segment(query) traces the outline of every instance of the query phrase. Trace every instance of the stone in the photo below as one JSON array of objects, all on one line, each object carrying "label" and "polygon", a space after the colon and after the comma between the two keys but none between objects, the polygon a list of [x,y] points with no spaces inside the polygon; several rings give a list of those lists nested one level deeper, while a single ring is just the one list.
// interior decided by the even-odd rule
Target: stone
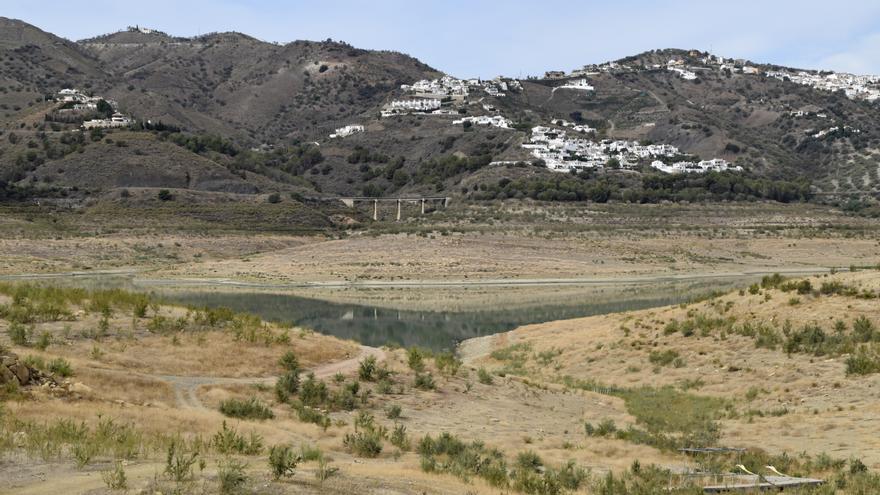
[{"label": "stone", "polygon": [[12,373],[16,375],[21,385],[27,385],[30,379],[30,372],[27,366],[19,362],[9,368]]},{"label": "stone", "polygon": [[89,395],[94,390],[81,382],[75,382],[70,385],[68,389],[71,393],[75,393],[83,395]]},{"label": "stone", "polygon": [[4,384],[12,382],[15,377],[14,375],[6,366],[0,365],[0,384]]}]

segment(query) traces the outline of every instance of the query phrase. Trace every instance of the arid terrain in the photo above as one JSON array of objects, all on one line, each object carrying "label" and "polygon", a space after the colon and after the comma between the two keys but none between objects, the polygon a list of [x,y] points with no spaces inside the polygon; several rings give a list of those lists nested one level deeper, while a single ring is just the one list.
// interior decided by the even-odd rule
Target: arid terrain
[{"label": "arid terrain", "polygon": [[[2,285],[2,345],[34,376],[32,383],[5,386],[0,429],[3,493],[111,493],[122,471],[126,487],[139,493],[215,493],[236,477],[238,489],[263,493],[563,493],[655,493],[652,487],[695,483],[685,472],[732,472],[737,461],[759,470],[765,462],[798,475],[832,477],[852,486],[877,486],[858,466],[880,467],[872,419],[877,416],[879,271],[868,269],[851,273],[788,279],[767,276],[763,283],[691,304],[527,326],[508,333],[464,342],[458,356],[413,350],[367,348],[298,328],[285,328],[226,311],[161,306],[144,296],[120,291],[87,291],[17,283]],[[291,456],[301,458],[291,476],[271,477],[270,446],[291,445]],[[716,445],[749,449],[738,457],[691,458],[675,449]],[[608,473],[616,473],[619,491],[600,491],[609,482]],[[284,379],[292,372],[300,377],[294,388]],[[530,483],[542,484],[546,491],[531,491]]]}]

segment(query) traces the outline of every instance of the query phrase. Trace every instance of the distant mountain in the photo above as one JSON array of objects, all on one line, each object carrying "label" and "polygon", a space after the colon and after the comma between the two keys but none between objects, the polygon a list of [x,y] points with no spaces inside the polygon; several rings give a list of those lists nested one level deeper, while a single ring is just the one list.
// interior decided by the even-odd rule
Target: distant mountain
[{"label": "distant mountain", "polygon": [[[36,188],[109,190],[122,187],[166,187],[252,194],[283,190],[308,195],[413,194],[444,193],[474,197],[504,181],[559,181],[561,174],[538,167],[511,167],[512,162],[534,161],[524,145],[532,127],[562,119],[597,128],[595,139],[626,139],[674,145],[684,153],[705,159],[721,158],[744,168],[748,176],[811,182],[816,191],[880,191],[880,106],[876,103],[763,75],[785,68],[731,60],[726,70],[702,51],[657,50],[552,78],[511,81],[507,90],[479,81],[471,82],[469,95],[446,97],[443,106],[452,115],[409,115],[381,118],[380,113],[392,101],[414,97],[400,86],[445,75],[407,55],[395,52],[361,50],[340,42],[298,41],[280,46],[234,32],[186,38],[135,28],[73,43],[16,20],[0,19],[0,123],[7,137],[0,136],[0,179]],[[72,87],[114,102],[120,110],[154,129],[149,138],[130,131],[74,136],[80,122],[57,119],[59,104],[50,100],[60,89]],[[604,182],[613,187],[633,187],[633,172],[606,171],[583,175],[579,180]],[[452,124],[457,117],[501,115],[512,123],[511,128]],[[328,139],[334,129],[350,124],[364,125],[364,131],[345,138]],[[566,89],[559,86],[584,78],[594,90]],[[672,59],[692,76],[673,69]]]}]

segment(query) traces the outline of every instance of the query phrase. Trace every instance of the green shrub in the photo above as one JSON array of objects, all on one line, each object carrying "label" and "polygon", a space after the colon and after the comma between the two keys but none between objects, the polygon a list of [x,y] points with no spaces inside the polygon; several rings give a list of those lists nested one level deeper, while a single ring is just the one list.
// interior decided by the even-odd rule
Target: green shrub
[{"label": "green shrub", "polygon": [[52,335],[47,331],[43,331],[38,338],[34,345],[38,349],[44,351],[48,348],[52,341]]},{"label": "green shrub", "polygon": [[59,376],[64,377],[68,377],[73,375],[72,365],[65,358],[58,357],[49,362],[47,366],[47,370],[52,373]]},{"label": "green shrub", "polygon": [[[675,363],[682,362],[677,351],[669,349],[664,351],[651,351],[649,355],[649,361],[653,364],[660,366],[667,366]],[[676,364],[676,367],[682,367]]]},{"label": "green shrub", "polygon": [[307,444],[301,444],[300,449],[300,459],[305,462],[311,461],[315,461],[319,460],[323,458],[323,453],[318,447],[314,447]]},{"label": "green shrub", "polygon": [[296,394],[299,388],[299,373],[296,371],[287,371],[276,380],[275,388],[276,396],[279,402],[285,403],[289,401],[291,395]]},{"label": "green shrub", "polygon": [[246,400],[232,399],[228,399],[221,402],[220,407],[220,412],[226,416],[243,419],[249,419],[264,420],[274,418],[274,414],[268,406],[254,396]]},{"label": "green shrub", "polygon": [[336,474],[339,470],[338,468],[330,466],[328,462],[322,457],[318,459],[318,466],[316,470],[315,475],[316,479],[321,483],[332,476]]},{"label": "green shrub", "polygon": [[370,428],[369,430],[359,431],[345,435],[343,439],[343,445],[353,454],[361,457],[370,458],[375,458],[382,452],[382,438],[378,432]]},{"label": "green shrub", "polygon": [[293,452],[292,448],[287,445],[275,445],[270,448],[268,461],[273,479],[276,481],[283,477],[289,477],[294,475],[296,466],[300,460]]},{"label": "green shrub", "polygon": [[102,479],[109,490],[127,490],[128,487],[127,480],[122,461],[117,460],[114,464],[114,468],[110,470],[104,471],[101,473]]},{"label": "green shrub", "polygon": [[279,360],[279,364],[285,371],[289,372],[293,372],[298,374],[301,370],[300,365],[298,359],[295,354],[291,351],[286,351]]},{"label": "green shrub", "polygon": [[451,352],[443,352],[435,357],[435,364],[440,371],[451,376],[455,376],[458,372],[462,364],[462,362]]},{"label": "green shrub", "polygon": [[435,383],[431,374],[429,373],[416,373],[414,380],[414,385],[417,389],[424,390],[431,390],[435,389]]},{"label": "green shrub", "polygon": [[198,458],[198,452],[194,451],[187,451],[183,443],[180,439],[173,439],[169,444],[167,450],[165,474],[169,476],[172,480],[179,483],[187,481],[191,479],[193,475],[193,468]]},{"label": "green shrub", "polygon": [[228,427],[226,421],[223,421],[221,429],[211,438],[211,444],[216,451],[225,455],[235,454],[252,456],[261,454],[263,450],[263,438],[253,430],[247,438],[240,434],[234,429]]},{"label": "green shrub", "polygon": [[375,375],[377,367],[377,360],[375,356],[371,355],[362,360],[359,364],[359,379],[366,381],[372,381],[375,379]]},{"label": "green shrub", "polygon": [[304,381],[300,385],[300,392],[299,396],[301,401],[306,405],[312,407],[319,407],[327,402],[329,394],[326,384],[322,381],[316,379],[314,373],[309,373]]},{"label": "green shrub", "polygon": [[219,492],[224,495],[232,495],[240,493],[247,481],[247,477],[245,471],[247,464],[232,458],[227,458],[219,463],[218,468]]},{"label": "green shrub", "polygon": [[482,367],[478,369],[478,380],[481,384],[488,385],[492,385],[494,380],[492,376],[486,369]]},{"label": "green shrub", "polygon": [[617,428],[613,420],[609,419],[604,419],[595,426],[588,422],[585,425],[585,432],[588,436],[601,437],[607,437],[614,434],[617,430]]},{"label": "green shrub", "polygon": [[401,405],[393,404],[386,409],[386,417],[393,420],[401,417],[402,411]]},{"label": "green shrub", "polygon": [[857,351],[846,359],[846,373],[849,375],[866,375],[880,372],[880,354],[874,349],[869,349],[868,346],[860,346]]},{"label": "green shrub", "polygon": [[19,346],[29,346],[29,338],[30,330],[22,324],[17,322],[12,322],[7,330],[10,339],[13,344]]},{"label": "green shrub", "polygon": [[390,437],[390,443],[398,448],[403,451],[408,451],[410,448],[410,441],[406,433],[406,429],[405,425],[399,424],[395,424]]},{"label": "green shrub", "polygon": [[321,427],[325,430],[330,426],[331,421],[329,416],[316,409],[305,405],[300,402],[296,402],[293,406],[297,413],[298,417],[301,421],[315,424]]},{"label": "green shrub", "polygon": [[408,364],[411,369],[416,372],[419,373],[423,372],[425,368],[424,363],[424,354],[420,349],[416,348],[412,348],[408,350],[407,355]]}]

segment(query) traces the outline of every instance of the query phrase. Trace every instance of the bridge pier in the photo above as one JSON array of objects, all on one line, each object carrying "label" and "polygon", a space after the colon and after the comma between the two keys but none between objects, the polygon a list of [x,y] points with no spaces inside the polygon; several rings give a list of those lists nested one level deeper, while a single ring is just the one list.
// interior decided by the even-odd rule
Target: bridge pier
[{"label": "bridge pier", "polygon": [[387,198],[365,197],[353,197],[339,198],[333,199],[341,202],[348,207],[352,208],[358,203],[367,203],[372,202],[372,221],[379,221],[379,203],[383,201],[388,202],[397,201],[396,221],[400,222],[403,218],[403,213],[402,211],[404,203],[415,204],[419,204],[421,214],[425,216],[429,202],[433,209],[437,209],[442,202],[443,209],[448,207],[452,199],[448,197],[409,197]]}]

